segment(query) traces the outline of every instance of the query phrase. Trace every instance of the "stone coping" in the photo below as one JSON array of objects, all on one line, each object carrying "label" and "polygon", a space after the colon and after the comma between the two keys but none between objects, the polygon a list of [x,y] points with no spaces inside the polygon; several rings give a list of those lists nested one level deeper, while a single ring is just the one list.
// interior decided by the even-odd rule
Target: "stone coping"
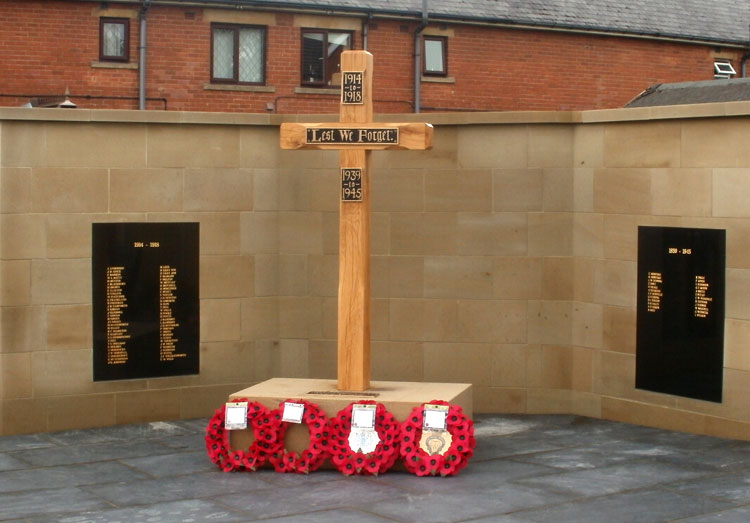
[{"label": "stone coping", "polygon": [[[585,124],[680,119],[750,116],[750,101],[730,102],[684,105],[580,111],[519,111],[499,112],[401,113],[376,115],[376,121],[430,122],[436,126],[506,124]],[[277,126],[284,122],[307,122],[338,121],[338,114],[307,114],[303,115],[287,114],[236,113],[138,110],[32,108],[0,107],[0,121],[51,121],[74,122],[131,123]]]}]

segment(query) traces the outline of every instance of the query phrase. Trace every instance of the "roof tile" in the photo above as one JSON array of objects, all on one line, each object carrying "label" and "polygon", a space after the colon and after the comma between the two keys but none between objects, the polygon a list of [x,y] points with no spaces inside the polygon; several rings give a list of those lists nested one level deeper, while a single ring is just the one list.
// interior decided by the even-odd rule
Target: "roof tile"
[{"label": "roof tile", "polygon": [[[746,0],[629,0],[625,2],[621,0],[428,0],[428,11],[431,16],[444,18],[525,24],[547,27],[559,27],[712,41],[738,44],[747,43],[750,38],[748,27],[750,23],[750,2]],[[401,14],[418,17],[421,12],[422,0],[203,0],[219,4],[278,7],[282,6],[336,9],[363,12]]]}]

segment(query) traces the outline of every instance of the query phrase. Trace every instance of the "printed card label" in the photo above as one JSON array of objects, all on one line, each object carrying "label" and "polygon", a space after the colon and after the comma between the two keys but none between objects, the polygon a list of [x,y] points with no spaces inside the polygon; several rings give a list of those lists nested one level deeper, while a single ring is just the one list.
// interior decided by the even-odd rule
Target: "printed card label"
[{"label": "printed card label", "polygon": [[424,430],[420,439],[419,445],[421,449],[430,455],[443,455],[450,449],[452,442],[452,436],[450,432],[446,431],[440,431]]},{"label": "printed card label", "polygon": [[285,402],[282,417],[282,421],[300,424],[302,420],[304,413],[304,404],[295,403],[289,402]]},{"label": "printed card label", "polygon": [[374,429],[375,423],[376,405],[359,404],[355,404],[352,408],[351,424],[353,428]]},{"label": "printed card label", "polygon": [[358,428],[352,427],[348,440],[350,449],[354,452],[360,452],[364,454],[370,454],[374,452],[380,440],[377,432],[373,429]]},{"label": "printed card label", "polygon": [[449,411],[449,406],[445,405],[438,405],[426,404],[424,407],[423,430],[441,431],[445,431],[446,429],[447,416]]},{"label": "printed card label", "polygon": [[242,430],[247,428],[247,424],[248,402],[227,402],[225,408],[225,430]]}]

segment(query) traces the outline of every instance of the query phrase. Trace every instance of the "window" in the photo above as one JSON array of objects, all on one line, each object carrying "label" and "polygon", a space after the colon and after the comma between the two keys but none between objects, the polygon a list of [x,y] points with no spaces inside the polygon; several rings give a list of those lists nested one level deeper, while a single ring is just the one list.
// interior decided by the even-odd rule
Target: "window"
[{"label": "window", "polygon": [[447,38],[436,36],[424,36],[424,46],[423,73],[426,75],[434,75],[445,76],[447,73],[447,62],[446,58],[447,42]]},{"label": "window", "polygon": [[714,64],[714,77],[718,79],[728,79],[732,76],[736,75],[736,72],[729,61],[715,61]]},{"label": "window", "polygon": [[265,80],[265,28],[261,27],[220,24],[212,24],[212,66],[211,81],[222,83],[253,84],[263,84]]},{"label": "window", "polygon": [[352,48],[352,33],[348,32],[321,30],[317,29],[303,29],[302,34],[302,76],[301,81],[302,85],[317,86],[328,86],[333,84],[332,80],[335,73],[340,72],[340,56],[343,51]]},{"label": "window", "polygon": [[127,62],[129,58],[129,19],[125,18],[100,18],[100,50],[99,57],[100,61],[120,61]]}]

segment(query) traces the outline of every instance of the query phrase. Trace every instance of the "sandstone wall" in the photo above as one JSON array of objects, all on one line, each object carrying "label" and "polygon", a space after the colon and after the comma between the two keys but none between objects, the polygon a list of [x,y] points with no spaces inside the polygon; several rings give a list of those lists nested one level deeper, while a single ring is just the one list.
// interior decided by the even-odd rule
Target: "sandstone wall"
[{"label": "sandstone wall", "polygon": [[[438,114],[425,116],[436,125],[434,149],[426,152],[374,152],[372,182],[373,379],[474,383],[475,412],[570,413],[750,439],[750,211],[745,196],[750,189],[750,103],[685,107],[579,112]],[[31,432],[209,415],[232,392],[273,376],[322,378],[335,376],[338,225],[337,152],[279,151],[277,116],[206,113],[1,109],[0,114],[1,339],[0,354],[0,434]],[[91,223],[113,221],[200,221],[201,373],[197,376],[93,383],[92,373]],[[724,402],[717,404],[634,389],[637,225],[687,226],[727,229]],[[337,118],[328,116],[297,117],[312,122]]]}]

